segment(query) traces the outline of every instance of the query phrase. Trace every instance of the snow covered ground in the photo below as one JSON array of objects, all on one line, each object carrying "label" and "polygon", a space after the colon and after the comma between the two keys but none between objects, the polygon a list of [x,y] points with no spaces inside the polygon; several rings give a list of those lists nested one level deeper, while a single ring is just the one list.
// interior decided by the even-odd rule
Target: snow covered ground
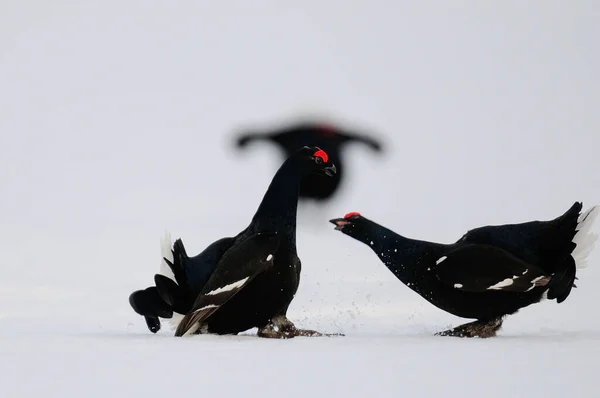
[{"label": "snow covered ground", "polygon": [[[491,3],[460,1],[450,3],[372,1],[359,3],[308,0],[295,4],[263,0],[251,2],[29,1],[8,0],[0,5],[0,384],[3,397],[154,397],[174,395],[284,397],[430,397],[442,395],[452,397],[595,397],[600,366],[600,292],[600,246],[591,255],[588,267],[579,273],[578,287],[565,303],[543,302],[508,318],[497,339],[470,340],[436,337],[432,333],[466,322],[430,306],[395,279],[368,248],[333,230],[327,220],[355,210],[409,237],[451,242],[473,226],[552,218],[563,213],[576,200],[599,205],[600,56],[596,49],[598,4],[583,1]],[[324,208],[303,204],[299,214],[298,250],[303,263],[302,283],[288,315],[299,325],[346,336],[270,341],[253,336],[173,338],[167,324],[154,336],[126,302],[130,293],[149,284],[159,265],[160,239],[165,229],[183,238],[189,252],[198,252],[215,239],[238,232],[248,223],[281,159],[276,149],[257,145],[241,155],[231,149],[231,138],[237,128],[269,124],[309,108],[373,131],[390,145],[382,159],[357,146],[347,148],[348,176],[342,195]]]}]

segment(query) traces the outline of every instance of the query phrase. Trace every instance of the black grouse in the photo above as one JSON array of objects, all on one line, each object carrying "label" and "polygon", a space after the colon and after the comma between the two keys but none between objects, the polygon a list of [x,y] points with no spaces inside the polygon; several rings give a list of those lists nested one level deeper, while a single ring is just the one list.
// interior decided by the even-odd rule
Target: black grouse
[{"label": "black grouse", "polygon": [[549,221],[533,221],[523,223],[481,227],[469,231],[454,244],[442,244],[406,238],[356,213],[349,213],[345,217],[331,220],[337,230],[369,246],[392,273],[406,285],[438,308],[457,316],[477,320],[437,334],[445,336],[474,337],[493,337],[500,328],[505,316],[516,313],[520,309],[545,299],[563,302],[569,295],[576,279],[576,268],[582,268],[598,236],[589,231],[599,210],[597,205],[582,213],[582,204],[577,202],[561,216]]},{"label": "black grouse", "polygon": [[276,143],[283,151],[287,158],[298,148],[305,145],[319,147],[328,153],[330,160],[337,166],[337,174],[332,178],[326,178],[321,175],[310,175],[301,182],[299,196],[303,199],[310,199],[318,201],[327,201],[335,195],[344,176],[344,164],[341,158],[341,151],[345,143],[358,142],[365,144],[376,152],[382,152],[382,145],[378,140],[363,134],[343,130],[335,126],[323,123],[313,122],[303,122],[287,125],[286,127],[263,133],[253,132],[241,134],[236,137],[236,147],[245,149],[251,142],[264,141],[270,141]]},{"label": "black grouse", "polygon": [[235,237],[226,237],[216,241],[195,257],[189,257],[180,238],[171,246],[169,235],[163,242],[163,258],[161,274],[155,274],[155,286],[131,293],[129,301],[135,312],[145,317],[149,329],[154,333],[160,329],[160,318],[171,318],[177,326],[175,336],[210,333],[215,334],[235,334],[256,327],[260,337],[284,338],[298,336],[317,336],[322,334],[314,331],[297,329],[287,317],[286,313],[299,285],[301,262],[297,254],[296,241],[296,221],[299,184],[302,179],[311,174],[335,175],[336,167],[330,161],[326,152],[319,148],[305,146],[298,150],[283,163],[272,180],[250,224]]}]

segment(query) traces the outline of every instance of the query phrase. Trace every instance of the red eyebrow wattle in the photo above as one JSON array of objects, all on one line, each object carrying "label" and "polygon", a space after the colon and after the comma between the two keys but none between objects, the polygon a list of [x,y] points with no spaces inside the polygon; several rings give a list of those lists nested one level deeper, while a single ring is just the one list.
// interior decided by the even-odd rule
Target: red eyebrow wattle
[{"label": "red eyebrow wattle", "polygon": [[313,156],[318,157],[320,157],[326,164],[328,161],[328,156],[326,152],[321,149],[317,147],[318,151],[315,152]]},{"label": "red eyebrow wattle", "polygon": [[344,217],[346,219],[347,219],[353,216],[360,216],[362,215],[358,212],[351,212],[347,213]]}]

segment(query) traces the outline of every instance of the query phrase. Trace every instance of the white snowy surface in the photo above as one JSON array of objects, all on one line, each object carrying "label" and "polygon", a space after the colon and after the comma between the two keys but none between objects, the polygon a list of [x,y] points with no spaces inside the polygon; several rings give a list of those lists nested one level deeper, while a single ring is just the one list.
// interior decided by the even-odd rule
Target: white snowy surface
[{"label": "white snowy surface", "polygon": [[[543,302],[508,318],[497,338],[487,340],[434,337],[432,333],[466,322],[434,308],[396,280],[368,248],[334,230],[327,220],[356,210],[406,236],[449,243],[474,226],[557,217],[579,199],[587,206],[600,203],[598,148],[600,144],[600,57],[597,49],[599,4],[585,1],[475,2],[306,1],[290,3],[263,0],[251,2],[33,1],[7,0],[0,5],[0,397],[164,397],[168,396],[279,397],[596,397],[600,361],[600,292],[600,247],[590,254],[587,268],[578,271],[578,286],[565,303]],[[381,159],[359,146],[348,147],[346,183],[340,196],[325,208],[302,204],[299,214],[298,249],[303,265],[302,283],[288,315],[299,326],[347,334],[343,337],[262,341],[249,332],[244,336],[174,338],[167,324],[154,336],[126,302],[130,292],[148,286],[159,267],[161,238],[166,228],[194,254],[221,236],[235,234],[248,224],[280,159],[276,148],[256,145],[240,155],[231,149],[231,138],[238,128],[268,125],[307,109],[320,110],[350,125],[355,124],[385,139],[389,149]]]}]

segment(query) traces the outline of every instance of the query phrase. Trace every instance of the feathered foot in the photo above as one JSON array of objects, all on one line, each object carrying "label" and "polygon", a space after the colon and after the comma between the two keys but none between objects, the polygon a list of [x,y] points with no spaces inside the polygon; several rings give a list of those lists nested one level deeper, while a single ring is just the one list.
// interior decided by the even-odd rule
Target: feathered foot
[{"label": "feathered foot", "polygon": [[288,319],[284,316],[276,316],[267,325],[259,329],[257,335],[264,338],[275,338],[284,339],[296,337],[310,337],[333,336],[343,336],[343,334],[326,334],[312,330],[304,329],[299,329]]},{"label": "feathered foot", "polygon": [[497,331],[501,328],[503,321],[503,317],[497,317],[489,320],[479,320],[458,326],[458,327],[448,330],[436,333],[435,336],[443,336],[464,337],[471,338],[473,337],[488,338],[496,336]]}]

